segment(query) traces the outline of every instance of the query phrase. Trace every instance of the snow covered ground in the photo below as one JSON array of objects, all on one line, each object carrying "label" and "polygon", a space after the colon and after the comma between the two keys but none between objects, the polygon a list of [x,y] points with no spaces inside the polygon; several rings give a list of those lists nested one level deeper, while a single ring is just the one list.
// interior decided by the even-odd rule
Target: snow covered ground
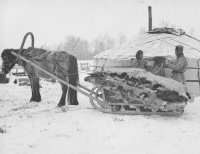
[{"label": "snow covered ground", "polygon": [[[65,112],[56,107],[61,95],[61,89],[59,83],[53,84],[45,81],[41,81],[41,90],[42,102],[38,103],[29,102],[31,95],[31,88],[28,86],[19,86],[12,84],[0,84],[0,126],[6,133],[0,133],[0,154],[134,154],[200,154],[200,97],[196,97],[194,102],[187,105],[185,109],[185,113],[179,117],[147,116],[139,116],[117,115],[105,114],[93,109],[87,97],[79,93],[78,98],[80,105],[76,107],[69,106],[69,110]],[[83,71],[80,75],[80,80],[81,84],[87,87],[92,86],[88,83],[84,83],[83,78],[87,75]]]}]

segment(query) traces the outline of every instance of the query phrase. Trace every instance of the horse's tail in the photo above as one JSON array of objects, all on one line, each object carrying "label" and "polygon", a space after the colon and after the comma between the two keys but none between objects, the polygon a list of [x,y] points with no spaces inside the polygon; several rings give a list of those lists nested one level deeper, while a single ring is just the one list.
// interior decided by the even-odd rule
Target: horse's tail
[{"label": "horse's tail", "polygon": [[[76,57],[75,57],[72,55],[70,55],[70,67],[68,73],[69,71],[69,77],[68,75],[69,80],[69,84],[73,85],[73,86],[77,87],[77,84],[79,81],[78,66]],[[70,104],[71,105],[77,105],[79,104],[77,98],[77,91],[69,87],[68,96],[68,101]]]}]

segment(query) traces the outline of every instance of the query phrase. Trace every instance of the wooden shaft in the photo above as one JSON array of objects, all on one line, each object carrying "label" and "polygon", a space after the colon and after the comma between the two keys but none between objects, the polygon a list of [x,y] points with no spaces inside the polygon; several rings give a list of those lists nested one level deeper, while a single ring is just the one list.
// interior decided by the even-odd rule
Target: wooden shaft
[{"label": "wooden shaft", "polygon": [[188,67],[188,69],[200,69],[199,67]]},{"label": "wooden shaft", "polygon": [[74,86],[63,80],[52,74],[46,70],[40,67],[34,63],[26,59],[22,56],[13,52],[11,52],[12,54],[21,59],[29,64],[42,71],[53,78],[57,79],[57,80],[73,89],[81,93],[94,100],[100,103],[104,103],[104,102],[96,98],[85,92]]},{"label": "wooden shaft", "polygon": [[199,82],[200,84],[200,80],[186,80],[186,82]]},{"label": "wooden shaft", "polygon": [[89,92],[91,92],[91,90],[87,88],[80,84],[77,84],[78,86]]}]

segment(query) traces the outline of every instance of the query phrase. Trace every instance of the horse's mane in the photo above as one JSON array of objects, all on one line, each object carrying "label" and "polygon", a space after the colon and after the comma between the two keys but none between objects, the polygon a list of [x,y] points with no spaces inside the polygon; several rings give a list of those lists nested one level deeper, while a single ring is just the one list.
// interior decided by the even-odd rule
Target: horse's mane
[{"label": "horse's mane", "polygon": [[15,49],[4,49],[2,53],[1,52],[1,56],[2,60],[5,55],[9,55],[11,52],[12,51]]},{"label": "horse's mane", "polygon": [[[14,49],[10,48],[12,49],[4,49],[2,53],[1,52],[1,57],[2,59],[5,55],[10,56],[12,55],[13,57],[14,55],[11,54],[12,51],[16,53],[19,53],[19,49]],[[22,53],[23,52],[27,49],[22,49]]]}]

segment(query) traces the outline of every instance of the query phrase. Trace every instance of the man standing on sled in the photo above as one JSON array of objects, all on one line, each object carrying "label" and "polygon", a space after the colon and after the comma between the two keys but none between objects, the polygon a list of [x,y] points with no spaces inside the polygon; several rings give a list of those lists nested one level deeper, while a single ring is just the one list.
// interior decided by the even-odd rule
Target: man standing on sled
[{"label": "man standing on sled", "polygon": [[184,73],[188,68],[188,63],[186,58],[183,53],[183,46],[179,45],[177,45],[175,49],[175,53],[177,58],[172,62],[171,62],[167,60],[166,59],[165,63],[167,67],[172,69],[173,70],[172,73],[172,77],[173,79],[186,85],[186,81]]}]

